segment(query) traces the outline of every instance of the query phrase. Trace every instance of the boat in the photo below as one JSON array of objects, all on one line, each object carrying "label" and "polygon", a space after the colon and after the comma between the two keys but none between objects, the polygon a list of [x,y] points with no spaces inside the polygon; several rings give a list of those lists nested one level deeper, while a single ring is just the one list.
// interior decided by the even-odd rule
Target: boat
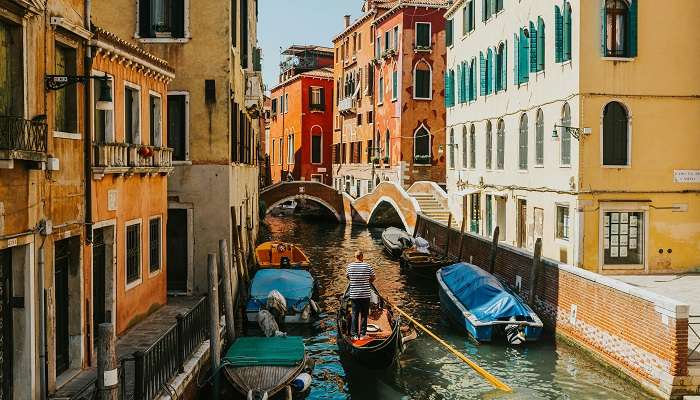
[{"label": "boat", "polygon": [[294,200],[289,200],[277,206],[272,209],[271,212],[273,216],[288,216],[293,215],[297,207],[298,203]]},{"label": "boat", "polygon": [[260,244],[256,249],[256,256],[259,268],[307,268],[311,265],[309,259],[299,247],[293,244],[276,241],[271,241]]},{"label": "boat", "polygon": [[411,248],[403,251],[401,255],[400,262],[401,267],[413,273],[423,274],[431,276],[440,268],[453,264],[455,260],[449,257],[437,254],[431,251],[425,252],[415,248]]},{"label": "boat", "polygon": [[303,338],[294,336],[283,336],[279,337],[240,337],[230,346],[222,360],[223,373],[227,381],[247,399],[265,399],[270,398],[285,391],[289,393],[298,393],[308,391],[308,383],[299,385],[298,379],[305,375],[305,371],[309,365],[305,350]]},{"label": "boat", "polygon": [[543,325],[540,319],[532,309],[516,294],[503,284],[494,276],[477,266],[463,262],[440,269],[436,274],[439,286],[439,294],[441,305],[448,317],[459,326],[465,329],[473,339],[479,342],[491,342],[498,336],[504,337],[507,343],[514,345],[520,344],[526,341],[537,341],[542,333]]},{"label": "boat", "polygon": [[382,232],[382,242],[387,253],[393,257],[398,258],[402,253],[406,249],[413,245],[413,237],[405,231],[401,229],[393,227],[389,227]]},{"label": "boat", "polygon": [[284,298],[287,311],[283,322],[293,324],[308,323],[312,322],[314,313],[318,313],[318,308],[312,298],[314,293],[315,285],[314,279],[308,271],[299,269],[262,269],[257,271],[252,279],[249,298],[246,307],[247,320],[252,323],[257,323],[257,313],[266,307],[268,298],[273,291],[279,292]]},{"label": "boat", "polygon": [[351,302],[346,291],[340,298],[340,306],[337,313],[337,342],[341,354],[352,359],[362,366],[369,369],[385,369],[392,365],[403,347],[400,317],[394,313],[387,303],[378,293],[377,289],[372,286],[372,295],[368,320],[367,331],[368,338],[363,340],[352,340],[350,332],[351,320]]}]

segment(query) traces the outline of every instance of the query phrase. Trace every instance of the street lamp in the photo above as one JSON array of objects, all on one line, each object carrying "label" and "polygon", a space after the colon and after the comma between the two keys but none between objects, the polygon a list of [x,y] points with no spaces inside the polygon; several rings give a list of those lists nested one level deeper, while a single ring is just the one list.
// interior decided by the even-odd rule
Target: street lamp
[{"label": "street lamp", "polygon": [[585,134],[586,135],[591,134],[591,128],[582,128],[559,125],[555,124],[553,130],[552,139],[556,140],[560,138],[559,137],[557,128],[561,128],[565,129],[569,134],[577,140],[580,140],[581,134]]},{"label": "street lamp", "polygon": [[100,82],[100,96],[95,107],[99,110],[109,110],[112,106],[112,98],[110,84],[111,78],[106,75],[100,76],[85,75],[81,76],[61,75],[46,75],[45,80],[45,87],[47,91],[56,91],[78,83],[85,84],[90,80],[94,80]]}]

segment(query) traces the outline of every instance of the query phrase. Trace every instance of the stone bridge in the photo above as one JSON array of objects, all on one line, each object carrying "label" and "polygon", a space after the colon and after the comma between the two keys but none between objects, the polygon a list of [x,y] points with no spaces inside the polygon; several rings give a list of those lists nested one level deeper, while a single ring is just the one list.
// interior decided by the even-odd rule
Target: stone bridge
[{"label": "stone bridge", "polygon": [[261,192],[260,197],[265,203],[268,212],[277,206],[289,200],[302,199],[312,201],[326,208],[340,223],[377,224],[384,224],[388,222],[400,222],[407,231],[412,233],[415,229],[419,213],[446,225],[450,214],[447,205],[447,195],[434,182],[417,182],[407,190],[394,183],[388,182],[383,182],[378,185],[373,192],[356,199],[330,186],[316,182],[307,181],[281,182],[265,188]]}]

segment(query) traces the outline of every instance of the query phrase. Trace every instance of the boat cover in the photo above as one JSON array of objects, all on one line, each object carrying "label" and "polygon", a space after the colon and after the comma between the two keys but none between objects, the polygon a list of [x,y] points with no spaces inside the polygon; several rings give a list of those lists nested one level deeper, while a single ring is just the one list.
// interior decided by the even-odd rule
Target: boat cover
[{"label": "boat cover", "polygon": [[250,298],[266,305],[268,294],[273,290],[277,290],[284,296],[287,301],[288,306],[293,306],[312,297],[314,285],[314,279],[308,271],[303,270],[281,269],[262,269],[257,272],[252,281]]},{"label": "boat cover", "polygon": [[305,350],[302,337],[289,336],[287,337],[244,337],[238,338],[228,350],[224,358],[223,363],[230,366],[235,367],[266,366],[294,366],[299,364],[304,360]]},{"label": "boat cover", "polygon": [[498,320],[508,320],[513,316],[518,320],[531,320],[529,307],[522,303],[518,297],[514,295],[507,289],[492,275],[476,266],[462,262],[443,268],[439,272],[444,283],[463,306],[482,322],[488,322]]}]

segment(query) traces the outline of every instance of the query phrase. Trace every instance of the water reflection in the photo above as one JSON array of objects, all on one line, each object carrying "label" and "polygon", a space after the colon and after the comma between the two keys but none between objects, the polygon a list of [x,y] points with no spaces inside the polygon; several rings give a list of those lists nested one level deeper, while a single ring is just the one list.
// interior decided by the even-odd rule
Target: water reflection
[{"label": "water reflection", "polygon": [[[321,296],[319,304],[324,312],[321,319],[310,328],[294,333],[305,335],[307,350],[316,362],[311,399],[486,399],[654,399],[563,342],[548,337],[538,343],[516,348],[499,345],[474,345],[458,330],[451,326],[441,314],[436,281],[430,277],[405,276],[396,262],[387,259],[382,250],[379,228],[352,227],[319,220],[303,220],[292,217],[268,217],[268,239],[282,240],[300,245],[312,261],[311,272],[319,282]],[[352,260],[355,249],[362,249],[366,260],[372,264],[377,274],[376,285],[383,295],[408,312],[466,355],[513,387],[515,392],[507,394],[495,390],[465,365],[454,358],[427,336],[422,335],[408,347],[395,367],[386,371],[367,371],[340,357],[337,349],[335,333],[335,312],[339,304],[338,297],[346,288],[345,267]]]}]

